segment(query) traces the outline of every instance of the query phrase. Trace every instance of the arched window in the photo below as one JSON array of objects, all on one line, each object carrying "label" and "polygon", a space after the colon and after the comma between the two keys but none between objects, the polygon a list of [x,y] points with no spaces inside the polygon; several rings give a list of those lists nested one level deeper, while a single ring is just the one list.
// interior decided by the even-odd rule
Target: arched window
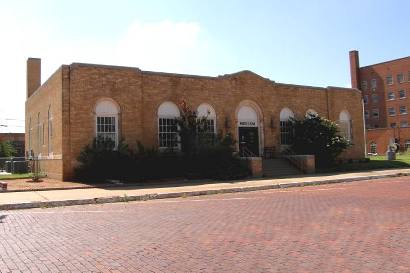
[{"label": "arched window", "polygon": [[198,107],[197,112],[197,117],[200,118],[206,118],[206,123],[204,124],[204,128],[201,128],[204,132],[214,134],[216,133],[216,115],[215,111],[211,105],[207,104],[202,104]]},{"label": "arched window", "polygon": [[159,144],[159,148],[179,148],[178,141],[178,133],[177,129],[176,118],[180,116],[180,113],[178,108],[174,103],[170,102],[164,102],[159,106],[158,111],[158,130]]},{"label": "arched window", "polygon": [[49,154],[52,153],[53,148],[52,144],[53,132],[53,126],[52,121],[53,119],[51,111],[51,106],[49,106],[48,113],[48,152]]},{"label": "arched window", "polygon": [[36,125],[37,129],[37,153],[40,153],[40,149],[41,137],[41,132],[40,117],[40,113],[38,113],[37,118],[37,127]]},{"label": "arched window", "polygon": [[294,115],[292,111],[288,108],[283,108],[280,113],[280,141],[281,145],[288,145],[292,144],[293,132],[292,123],[289,119],[294,118]]},{"label": "arched window", "polygon": [[339,123],[338,123],[340,131],[341,136],[345,137],[348,141],[351,141],[352,139],[352,123],[350,114],[345,110],[341,112],[339,116]]},{"label": "arched window", "polygon": [[32,130],[33,132],[32,124],[32,120],[30,116],[29,123],[29,139],[28,148],[29,156],[31,156],[32,146],[32,132],[33,134]]},{"label": "arched window", "polygon": [[96,117],[96,135],[97,139],[112,140],[115,144],[116,148],[118,144],[118,121],[119,109],[117,105],[112,101],[108,99],[103,99],[98,102],[95,109]]},{"label": "arched window", "polygon": [[377,144],[374,142],[373,141],[370,145],[370,153],[373,154],[377,154]]},{"label": "arched window", "polygon": [[308,109],[306,112],[305,116],[308,118],[315,117],[319,116],[318,115],[317,111],[316,111],[312,109]]}]

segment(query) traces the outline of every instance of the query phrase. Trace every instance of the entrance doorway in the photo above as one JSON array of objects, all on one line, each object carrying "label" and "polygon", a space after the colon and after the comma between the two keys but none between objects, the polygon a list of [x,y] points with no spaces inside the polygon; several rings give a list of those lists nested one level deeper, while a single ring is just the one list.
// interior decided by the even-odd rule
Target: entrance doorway
[{"label": "entrance doorway", "polygon": [[239,127],[239,145],[240,153],[241,157],[258,156],[259,156],[259,140],[258,127]]},{"label": "entrance doorway", "polygon": [[238,111],[238,143],[240,155],[242,157],[259,157],[260,153],[260,143],[259,120],[258,115],[254,108],[250,106],[244,105]]}]

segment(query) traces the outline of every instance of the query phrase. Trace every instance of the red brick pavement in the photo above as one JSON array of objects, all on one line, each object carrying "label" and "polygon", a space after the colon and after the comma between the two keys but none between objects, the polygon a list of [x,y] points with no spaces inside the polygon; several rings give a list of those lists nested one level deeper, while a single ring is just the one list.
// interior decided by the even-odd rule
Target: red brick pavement
[{"label": "red brick pavement", "polygon": [[60,208],[0,212],[0,272],[219,272],[410,272],[410,177],[299,188],[276,190],[141,202],[95,205]]}]

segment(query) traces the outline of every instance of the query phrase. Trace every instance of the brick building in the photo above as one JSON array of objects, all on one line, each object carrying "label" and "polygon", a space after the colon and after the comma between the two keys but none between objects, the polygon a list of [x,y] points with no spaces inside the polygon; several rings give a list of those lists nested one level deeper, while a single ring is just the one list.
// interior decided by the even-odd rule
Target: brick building
[{"label": "brick building", "polygon": [[410,57],[407,57],[398,59],[361,67],[359,65],[359,55],[358,51],[351,51],[349,54],[350,60],[351,80],[352,88],[357,88],[362,91],[364,106],[365,126],[367,130],[367,151],[371,153],[385,154],[388,145],[397,142],[400,146],[401,151],[407,149],[410,145],[410,129],[409,125],[410,121],[408,113],[410,110],[410,101],[408,97],[410,94]]},{"label": "brick building", "polygon": [[16,156],[19,157],[24,157],[25,149],[25,134],[23,133],[0,133],[0,142],[3,142],[7,141],[11,142],[16,151]]},{"label": "brick building", "polygon": [[97,136],[109,137],[117,142],[123,138],[131,147],[135,147],[137,140],[146,146],[162,149],[168,147],[178,147],[173,119],[181,114],[177,105],[182,99],[197,110],[200,115],[207,115],[211,132],[231,133],[242,145],[236,149],[247,149],[257,156],[262,156],[266,147],[274,147],[277,152],[288,145],[289,130],[287,125],[290,117],[303,117],[308,111],[339,122],[342,132],[355,144],[343,154],[344,158],[364,158],[364,139],[363,108],[361,94],[357,89],[332,87],[324,88],[277,83],[249,71],[243,71],[216,77],[199,76],[143,71],[137,68],[76,63],[61,66],[46,82],[41,85],[41,59],[30,58],[27,62],[26,140],[26,148],[42,159],[41,166],[49,176],[65,180],[72,178],[77,157],[84,146],[92,142],[93,138]]}]

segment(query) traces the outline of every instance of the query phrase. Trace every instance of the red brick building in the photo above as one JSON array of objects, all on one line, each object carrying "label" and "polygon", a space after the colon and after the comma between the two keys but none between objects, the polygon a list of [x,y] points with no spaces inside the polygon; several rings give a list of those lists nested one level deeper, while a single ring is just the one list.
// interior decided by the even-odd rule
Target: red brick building
[{"label": "red brick building", "polygon": [[365,150],[362,97],[358,89],[331,87],[324,88],[278,83],[260,76],[250,71],[246,71],[214,77],[143,71],[137,68],[76,63],[61,66],[45,83],[41,84],[41,60],[30,58],[27,62],[26,138],[26,150],[32,152],[42,160],[41,165],[43,169],[49,176],[65,180],[73,177],[73,171],[77,163],[76,159],[83,148],[98,136],[108,137],[117,142],[122,139],[133,148],[139,140],[145,147],[155,147],[160,150],[171,147],[178,148],[176,128],[173,123],[180,114],[179,103],[183,99],[201,115],[206,115],[209,120],[209,129],[213,132],[229,133],[242,145],[236,147],[239,151],[245,147],[255,156],[262,156],[267,147],[275,147],[275,151],[279,152],[289,144],[289,117],[303,118],[307,113],[316,113],[340,124],[342,133],[354,144],[341,156],[346,159],[363,159]]},{"label": "red brick building", "polygon": [[351,80],[352,88],[359,88],[362,92],[364,107],[365,124],[367,131],[367,152],[372,153],[385,154],[388,145],[397,142],[400,146],[400,150],[405,150],[410,144],[410,120],[409,116],[410,106],[410,57],[402,58],[366,66],[360,68],[359,61],[359,55],[358,51],[351,51],[349,54],[350,60]]}]

